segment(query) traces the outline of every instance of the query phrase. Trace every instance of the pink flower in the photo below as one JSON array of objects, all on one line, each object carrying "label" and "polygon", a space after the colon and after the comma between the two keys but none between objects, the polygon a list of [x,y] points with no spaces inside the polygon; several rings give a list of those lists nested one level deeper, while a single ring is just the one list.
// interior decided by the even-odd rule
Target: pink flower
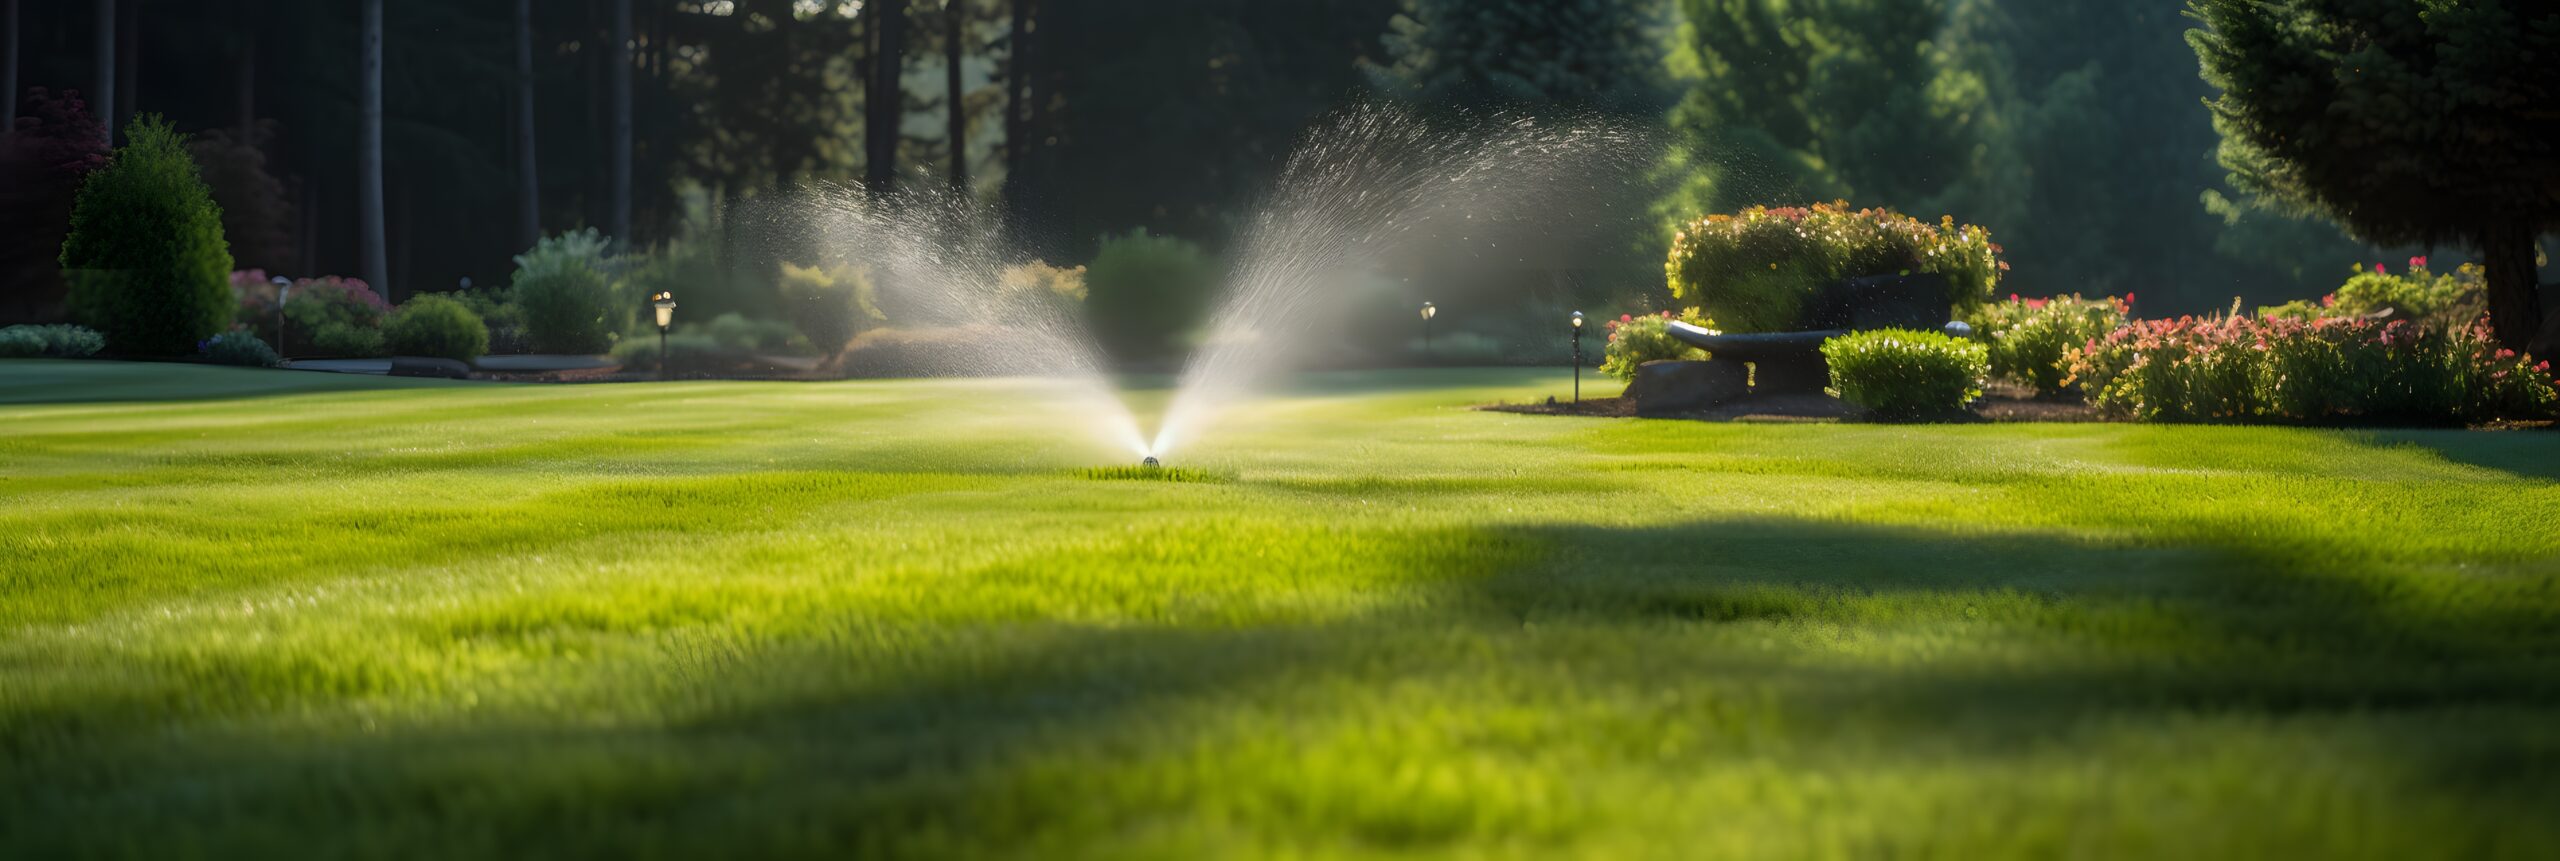
[{"label": "pink flower", "polygon": [[2044,308],[2048,301],[2044,299],[2026,299],[2023,303],[2025,307],[2031,310],[2036,310]]},{"label": "pink flower", "polygon": [[2424,256],[2413,256],[2407,261],[2411,269],[2422,269],[2428,267],[2428,258]]},{"label": "pink flower", "polygon": [[2015,303],[2021,301],[2019,294],[2013,293],[2008,296],[2009,301]]},{"label": "pink flower", "polygon": [[2375,272],[2378,274],[2387,274],[2384,264],[2377,262],[2374,266]]},{"label": "pink flower", "polygon": [[1631,314],[1622,314],[1621,318],[1621,322],[1631,322],[1632,318]]},{"label": "pink flower", "polygon": [[2322,307],[2334,307],[2336,303],[2336,296],[2334,292],[2325,295],[2321,298],[2320,303]]}]

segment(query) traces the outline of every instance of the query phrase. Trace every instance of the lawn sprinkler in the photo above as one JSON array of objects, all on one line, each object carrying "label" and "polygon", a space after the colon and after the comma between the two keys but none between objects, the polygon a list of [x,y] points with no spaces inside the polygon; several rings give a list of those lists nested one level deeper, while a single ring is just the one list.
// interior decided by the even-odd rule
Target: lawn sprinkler
[{"label": "lawn sprinkler", "polygon": [[1159,459],[1154,456],[1151,455],[1143,457],[1141,467],[1152,468],[1157,468],[1161,466]]}]

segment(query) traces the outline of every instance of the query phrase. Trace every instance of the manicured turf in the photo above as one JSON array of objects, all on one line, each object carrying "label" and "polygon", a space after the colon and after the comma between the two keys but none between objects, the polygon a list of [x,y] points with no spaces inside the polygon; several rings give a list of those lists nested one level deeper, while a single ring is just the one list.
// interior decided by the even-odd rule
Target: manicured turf
[{"label": "manicured turf", "polygon": [[1774,856],[2560,858],[2560,434],[2077,425],[1871,426],[1719,425],[1490,414],[1462,405],[1560,391],[1555,373],[1457,370],[1326,377],[1251,407],[1172,462],[1180,480],[1134,480],[1024,382],[495,386],[173,366],[0,361],[0,854],[817,857],[1769,857]]}]

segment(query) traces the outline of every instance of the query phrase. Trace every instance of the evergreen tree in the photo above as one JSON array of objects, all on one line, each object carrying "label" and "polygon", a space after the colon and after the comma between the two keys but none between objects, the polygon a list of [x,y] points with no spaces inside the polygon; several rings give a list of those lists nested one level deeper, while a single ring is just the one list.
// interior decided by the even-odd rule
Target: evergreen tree
[{"label": "evergreen tree", "polygon": [[1405,0],[1403,11],[1392,18],[1384,42],[1389,63],[1370,66],[1371,77],[1383,92],[1434,108],[1593,109],[1616,113],[1648,113],[1661,108],[1660,32],[1667,11],[1661,0]]},{"label": "evergreen tree", "polygon": [[195,352],[198,343],[230,325],[236,306],[228,282],[233,263],[222,234],[221,215],[178,133],[156,115],[144,115],[126,129],[127,143],[106,167],[91,173],[81,187],[59,259],[70,286],[69,305],[73,318],[101,332],[113,350],[129,354],[177,355]]},{"label": "evergreen tree", "polygon": [[2551,110],[2560,92],[2560,8],[2543,0],[2193,0],[2189,12],[2204,26],[2188,34],[2206,80],[2221,92],[2210,104],[2222,141],[2219,157],[2235,187],[2274,204],[2326,216],[2365,240],[2386,243],[2463,243],[2483,253],[2490,318],[2499,342],[2519,350],[2536,341],[2544,322],[2537,296],[2537,237],[2560,227],[2560,114]]}]

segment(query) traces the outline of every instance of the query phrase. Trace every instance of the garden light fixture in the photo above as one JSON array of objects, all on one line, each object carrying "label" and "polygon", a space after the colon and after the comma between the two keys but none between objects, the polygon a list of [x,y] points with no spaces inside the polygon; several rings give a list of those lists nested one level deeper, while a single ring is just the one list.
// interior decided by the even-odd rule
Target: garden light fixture
[{"label": "garden light fixture", "polygon": [[664,291],[656,294],[652,297],[656,323],[660,331],[661,339],[660,349],[658,357],[662,381],[669,378],[668,333],[677,304],[672,298],[672,291]]},{"label": "garden light fixture", "polygon": [[1571,316],[1572,358],[1574,371],[1573,382],[1573,404],[1579,406],[1579,378],[1583,363],[1582,349],[1580,343],[1580,336],[1584,326],[1585,316],[1581,311],[1574,311]]},{"label": "garden light fixture", "polygon": [[1423,321],[1423,345],[1426,358],[1431,354],[1432,329],[1431,322],[1436,314],[1436,306],[1430,302],[1424,302],[1420,308],[1420,315]]}]

